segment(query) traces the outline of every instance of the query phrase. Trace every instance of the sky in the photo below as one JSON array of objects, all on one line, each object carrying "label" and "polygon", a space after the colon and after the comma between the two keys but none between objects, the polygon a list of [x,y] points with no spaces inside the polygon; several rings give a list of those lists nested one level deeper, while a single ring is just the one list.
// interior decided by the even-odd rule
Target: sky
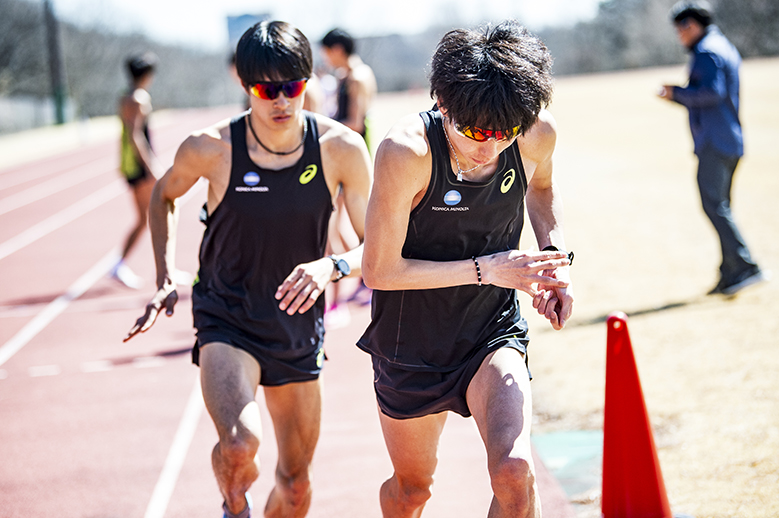
[{"label": "sky", "polygon": [[341,27],[357,37],[362,37],[397,33],[408,34],[421,32],[436,20],[442,25],[459,26],[472,25],[484,20],[499,21],[508,18],[515,18],[532,30],[551,25],[565,25],[592,18],[596,13],[600,0],[273,0],[96,0],[51,0],[57,16],[84,26],[102,26],[122,32],[140,32],[162,43],[178,44],[209,51],[225,51],[228,47],[226,16],[269,13],[272,18],[289,22],[301,29],[311,41],[318,41],[332,27]]}]

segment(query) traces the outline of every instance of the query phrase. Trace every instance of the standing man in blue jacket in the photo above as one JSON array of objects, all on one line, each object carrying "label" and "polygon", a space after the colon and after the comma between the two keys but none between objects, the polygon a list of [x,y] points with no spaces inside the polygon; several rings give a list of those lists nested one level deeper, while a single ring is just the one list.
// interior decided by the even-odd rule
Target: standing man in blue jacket
[{"label": "standing man in blue jacket", "polygon": [[719,282],[709,293],[731,295],[749,286],[767,279],[767,274],[760,269],[753,259],[733,219],[730,206],[732,181],[735,170],[743,153],[743,139],[739,116],[739,70],[741,59],[738,51],[712,22],[711,9],[706,1],[683,1],[674,5],[670,13],[680,41],[692,54],[689,81],[686,87],[664,85],[659,94],[661,98],[681,104],[689,110],[689,117],[695,152],[699,160],[697,177],[703,208],[719,235],[722,253]]}]

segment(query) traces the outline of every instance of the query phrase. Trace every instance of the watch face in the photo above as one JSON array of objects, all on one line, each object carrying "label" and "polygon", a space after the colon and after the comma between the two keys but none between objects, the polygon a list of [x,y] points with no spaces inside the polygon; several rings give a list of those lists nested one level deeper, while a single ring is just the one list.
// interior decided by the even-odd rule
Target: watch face
[{"label": "watch face", "polygon": [[344,275],[342,276],[347,276],[350,274],[351,270],[349,264],[345,260],[341,259],[340,258],[337,262],[337,269]]}]

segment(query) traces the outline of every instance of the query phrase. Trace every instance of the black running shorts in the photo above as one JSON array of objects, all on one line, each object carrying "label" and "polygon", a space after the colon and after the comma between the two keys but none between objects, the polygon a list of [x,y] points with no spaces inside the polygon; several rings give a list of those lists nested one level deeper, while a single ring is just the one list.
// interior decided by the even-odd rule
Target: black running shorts
[{"label": "black running shorts", "polygon": [[290,383],[310,381],[318,379],[322,369],[325,358],[324,348],[311,349],[292,356],[288,351],[276,351],[263,346],[229,330],[208,328],[208,329],[198,330],[196,342],[192,352],[193,363],[199,365],[199,349],[207,344],[217,342],[225,343],[249,353],[260,364],[260,386],[278,386]]},{"label": "black running shorts", "polygon": [[446,411],[453,411],[465,417],[471,416],[466,399],[466,391],[472,379],[487,356],[495,350],[506,347],[519,351],[524,356],[526,367],[528,363],[527,352],[528,341],[526,336],[514,334],[492,340],[488,346],[477,348],[470,359],[451,371],[424,371],[399,368],[394,364],[373,355],[374,387],[381,412],[394,419],[404,419],[415,418]]}]

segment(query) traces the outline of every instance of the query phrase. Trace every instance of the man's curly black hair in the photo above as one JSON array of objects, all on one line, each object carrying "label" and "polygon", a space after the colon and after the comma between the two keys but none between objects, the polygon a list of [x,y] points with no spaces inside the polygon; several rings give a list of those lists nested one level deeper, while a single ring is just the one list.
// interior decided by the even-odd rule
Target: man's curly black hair
[{"label": "man's curly black hair", "polygon": [[540,110],[550,104],[553,90],[552,58],[547,48],[540,40],[514,21],[507,21],[495,26],[488,25],[477,30],[459,29],[448,32],[441,40],[432,59],[430,78],[431,94],[447,111],[448,115],[461,126],[476,126],[483,129],[506,130],[519,126],[521,135],[536,123]]}]

